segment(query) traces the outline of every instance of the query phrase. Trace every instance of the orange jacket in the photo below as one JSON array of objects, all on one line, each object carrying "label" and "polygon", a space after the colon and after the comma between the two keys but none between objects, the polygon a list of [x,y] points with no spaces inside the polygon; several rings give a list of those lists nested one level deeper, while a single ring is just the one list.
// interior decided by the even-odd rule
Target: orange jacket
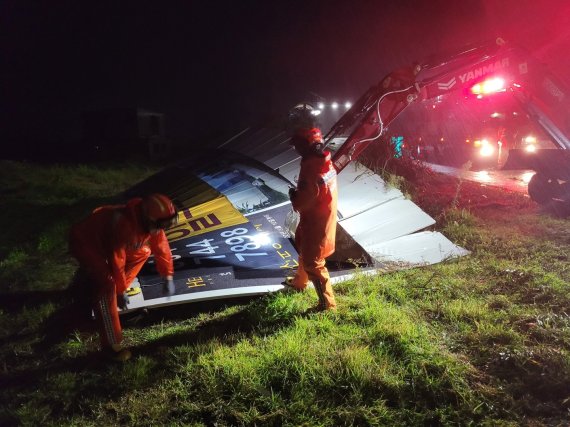
[{"label": "orange jacket", "polygon": [[141,208],[142,199],[138,198],[129,201],[126,205],[104,206],[95,209],[91,215],[84,220],[74,225],[71,230],[70,241],[71,253],[91,270],[106,269],[107,271],[96,271],[92,273],[98,278],[96,285],[99,289],[114,286],[116,294],[122,294],[128,287],[126,276],[126,268],[133,264],[154,254],[157,270],[162,277],[173,274],[173,263],[170,249],[167,239],[163,230],[159,230],[155,233],[146,232],[141,222],[142,215]]},{"label": "orange jacket", "polygon": [[296,189],[291,193],[291,200],[294,210],[298,212],[300,216],[299,224],[295,234],[295,240],[299,250],[304,258],[324,258],[332,254],[335,249],[335,245],[337,214],[337,185],[336,172],[331,161],[331,156],[329,152],[313,153],[302,158],[300,172]]}]

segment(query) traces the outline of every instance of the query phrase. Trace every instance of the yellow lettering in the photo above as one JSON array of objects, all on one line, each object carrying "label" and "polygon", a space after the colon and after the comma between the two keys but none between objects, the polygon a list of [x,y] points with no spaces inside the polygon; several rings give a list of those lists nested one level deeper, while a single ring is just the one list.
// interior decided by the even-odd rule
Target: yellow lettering
[{"label": "yellow lettering", "polygon": [[188,225],[195,231],[199,231],[199,230],[213,227],[221,224],[221,222],[214,213],[207,215],[203,217],[188,221]]},{"label": "yellow lettering", "polygon": [[277,251],[277,252],[282,259],[289,258],[291,257],[291,254],[287,251],[281,252]]},{"label": "yellow lettering", "polygon": [[295,268],[299,266],[298,261],[294,259],[293,259],[285,261],[285,264],[281,265],[280,268],[287,268],[291,269]]},{"label": "yellow lettering", "polygon": [[206,284],[203,279],[202,277],[193,277],[187,279],[186,284],[188,288],[192,288],[206,286]]}]

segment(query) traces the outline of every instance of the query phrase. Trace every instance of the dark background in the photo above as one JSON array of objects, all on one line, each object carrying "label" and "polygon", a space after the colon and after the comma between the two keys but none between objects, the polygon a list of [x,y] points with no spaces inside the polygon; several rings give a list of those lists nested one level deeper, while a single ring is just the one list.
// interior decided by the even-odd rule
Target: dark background
[{"label": "dark background", "polygon": [[570,66],[570,3],[566,0],[424,0],[280,1],[136,1],[37,1],[16,0],[0,2],[0,26],[1,138],[4,157],[9,157],[10,147],[25,144],[30,147],[51,145],[58,147],[57,141],[79,141],[81,137],[81,112],[112,107],[140,107],[167,114],[168,136],[191,146],[198,146],[208,141],[237,133],[245,127],[283,113],[296,103],[318,95],[328,101],[355,101],[366,89],[392,70],[434,53],[499,36],[522,45],[533,53],[563,79],[568,79]]}]

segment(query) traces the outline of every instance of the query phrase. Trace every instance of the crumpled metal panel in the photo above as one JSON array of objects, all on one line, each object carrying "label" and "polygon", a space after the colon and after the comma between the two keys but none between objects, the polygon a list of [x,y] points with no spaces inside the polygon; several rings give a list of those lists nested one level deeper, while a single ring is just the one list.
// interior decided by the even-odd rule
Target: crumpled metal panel
[{"label": "crumpled metal panel", "polygon": [[364,249],[368,250],[369,246],[386,241],[424,229],[429,226],[434,224],[435,220],[428,215],[412,202],[405,199],[395,199],[354,215],[347,219],[339,220],[339,224],[352,236],[355,241],[361,245]]},{"label": "crumpled metal panel", "polygon": [[287,164],[296,159],[300,159],[299,155],[288,145],[286,151],[282,152],[278,154],[263,160],[262,161],[260,157],[256,158],[264,163],[268,166],[275,170],[280,169],[283,165]]},{"label": "crumpled metal panel", "polygon": [[338,206],[338,210],[342,219],[347,218],[392,200],[399,199],[403,199],[404,195],[397,189],[386,184],[379,175],[376,174],[358,162],[354,162],[346,167],[338,176],[338,188],[339,193]]},{"label": "crumpled metal panel", "polygon": [[288,179],[291,183],[295,184],[298,178],[299,173],[300,169],[300,164],[301,160],[298,156],[297,158],[293,160],[286,164],[285,164],[278,168],[278,173]]},{"label": "crumpled metal panel", "polygon": [[409,267],[414,267],[433,264],[459,257],[468,255],[470,252],[456,245],[439,232],[425,231],[404,236],[391,240],[371,245],[367,245],[366,249],[373,258],[385,265],[398,269]]},{"label": "crumpled metal panel", "polygon": [[[431,264],[443,261],[451,257],[467,255],[468,251],[453,244],[440,233],[427,232],[416,233],[434,224],[435,220],[424,212],[410,200],[406,200],[401,191],[387,184],[379,175],[357,162],[352,162],[338,176],[339,197],[338,202],[339,224],[349,237],[380,264],[389,259],[402,264],[418,265]],[[233,149],[264,163],[274,169],[294,184],[297,179],[300,168],[300,158],[288,143],[286,135],[280,131],[253,130],[245,133],[231,143]],[[337,252],[334,259],[341,259],[348,245],[337,245]],[[336,144],[331,144],[330,148],[334,150]],[[290,229],[292,235],[294,230]]]}]

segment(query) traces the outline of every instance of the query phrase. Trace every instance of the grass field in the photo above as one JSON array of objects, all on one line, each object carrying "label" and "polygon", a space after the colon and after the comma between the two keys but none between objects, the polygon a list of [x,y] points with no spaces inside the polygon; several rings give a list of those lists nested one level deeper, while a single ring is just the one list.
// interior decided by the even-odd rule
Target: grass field
[{"label": "grass field", "polygon": [[90,321],[75,317],[68,289],[77,265],[65,251],[68,225],[101,203],[114,201],[119,192],[155,171],[145,166],[47,166],[1,161],[0,166],[0,217],[3,228],[0,249],[0,425],[50,425],[105,426],[109,425],[274,426],[422,426],[426,425],[487,426],[566,426],[570,424],[570,220],[541,209],[525,197],[425,172],[405,189],[416,202],[438,221],[435,228],[473,253],[468,257],[427,267],[374,276],[359,276],[335,287],[339,308],[337,313],[307,314],[317,298],[312,290],[305,294],[273,294],[266,297],[189,305],[151,312],[146,318],[124,318],[125,340],[136,356],[124,365],[106,362],[99,357],[97,336]]}]

